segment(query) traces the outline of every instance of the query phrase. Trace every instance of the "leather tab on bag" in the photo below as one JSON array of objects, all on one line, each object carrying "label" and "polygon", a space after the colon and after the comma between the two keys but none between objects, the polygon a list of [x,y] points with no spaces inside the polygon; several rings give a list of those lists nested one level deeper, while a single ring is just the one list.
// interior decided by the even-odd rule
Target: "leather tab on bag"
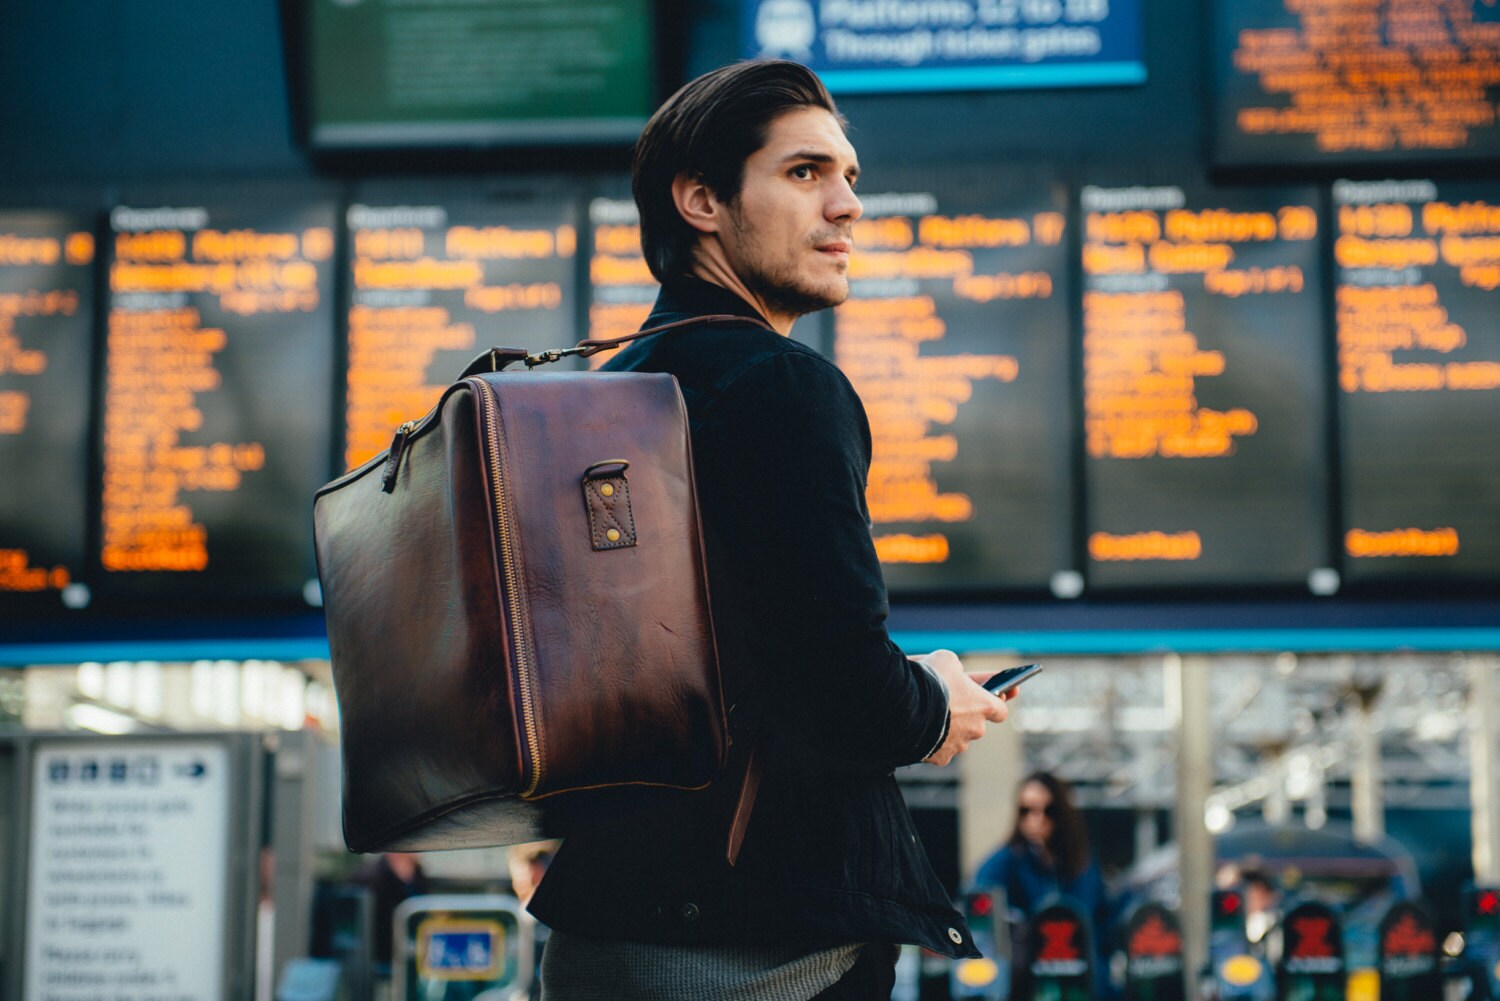
[{"label": "leather tab on bag", "polygon": [[589,518],[592,549],[602,551],[636,546],[636,529],[630,504],[629,487],[623,469],[611,475],[600,475],[593,473],[601,464],[597,464],[584,476],[583,487]]},{"label": "leather tab on bag", "polygon": [[395,433],[392,444],[389,448],[386,461],[383,465],[381,481],[382,492],[389,494],[394,490],[402,458],[408,440],[419,422],[409,421],[400,426]]}]

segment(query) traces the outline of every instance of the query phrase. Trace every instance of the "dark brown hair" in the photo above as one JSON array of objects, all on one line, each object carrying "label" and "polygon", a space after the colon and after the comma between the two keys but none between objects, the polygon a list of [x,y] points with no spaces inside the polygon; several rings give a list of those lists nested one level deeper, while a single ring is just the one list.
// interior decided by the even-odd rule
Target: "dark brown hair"
[{"label": "dark brown hair", "polygon": [[833,99],[815,73],[798,63],[779,60],[751,60],[726,66],[692,80],[666,101],[649,120],[635,146],[632,189],[640,214],[641,240],[645,258],[654,276],[660,280],[689,272],[697,234],[680,215],[673,200],[672,182],[683,173],[706,184],[721,202],[734,202],[743,182],[745,161],[764,145],[772,122],[783,113],[805,107],[818,107],[838,115]]},{"label": "dark brown hair", "polygon": [[[1070,880],[1077,877],[1089,863],[1087,836],[1080,811],[1073,804],[1070,785],[1050,772],[1040,771],[1027,776],[1017,788],[1018,792],[1028,784],[1038,784],[1046,789],[1052,797],[1048,812],[1052,822],[1052,834],[1046,846],[1054,861],[1060,876]],[[1010,839],[1010,844],[1017,849],[1024,849],[1027,842],[1021,831],[1019,818]]]}]

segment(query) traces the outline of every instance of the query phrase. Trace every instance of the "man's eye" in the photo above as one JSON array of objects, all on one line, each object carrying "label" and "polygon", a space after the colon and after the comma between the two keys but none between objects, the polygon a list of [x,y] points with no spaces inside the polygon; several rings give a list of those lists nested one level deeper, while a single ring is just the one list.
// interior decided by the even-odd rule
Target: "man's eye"
[{"label": "man's eye", "polygon": [[808,179],[812,177],[813,169],[812,165],[802,165],[792,168],[790,175],[798,179]]}]

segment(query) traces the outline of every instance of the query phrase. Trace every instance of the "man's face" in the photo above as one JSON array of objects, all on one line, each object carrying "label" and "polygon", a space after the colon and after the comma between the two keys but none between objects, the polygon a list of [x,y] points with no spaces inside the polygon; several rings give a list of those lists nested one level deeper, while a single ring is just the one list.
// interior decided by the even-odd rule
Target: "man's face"
[{"label": "man's face", "polygon": [[841,303],[849,296],[848,276],[853,224],[863,211],[853,189],[859,171],[856,154],[833,114],[811,106],[786,112],[771,122],[766,143],[746,160],[740,194],[725,206],[729,223],[718,235],[731,269],[773,312],[793,317]]}]

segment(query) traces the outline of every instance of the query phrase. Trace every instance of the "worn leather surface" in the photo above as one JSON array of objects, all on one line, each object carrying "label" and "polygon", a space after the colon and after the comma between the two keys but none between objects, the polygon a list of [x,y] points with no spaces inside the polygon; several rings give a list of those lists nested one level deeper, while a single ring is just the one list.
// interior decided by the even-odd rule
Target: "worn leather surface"
[{"label": "worn leather surface", "polygon": [[[641,784],[697,788],[714,779],[725,755],[724,714],[708,608],[684,411],[674,379],[660,375],[516,372],[480,377],[497,394],[505,427],[519,566],[535,658],[534,686],[544,769],[536,797],[600,785]],[[514,635],[503,594],[485,429],[476,392],[491,392],[472,380],[449,387],[437,416],[407,440],[391,493],[381,491],[383,456],[322,489],[315,504],[315,528],[344,755],[345,842],[355,851],[437,849],[515,843],[549,832],[542,806],[519,799],[526,780]],[[581,476],[590,463],[626,457],[636,546],[594,550]]]},{"label": "worn leather surface", "polygon": [[[507,442],[508,474],[537,668],[535,679],[544,768],[536,797],[604,784],[637,783],[693,788],[709,784],[722,765],[725,748],[723,708],[707,600],[685,413],[674,378],[663,374],[518,372],[479,376],[497,393]],[[589,466],[607,459],[626,459],[635,546],[596,550],[581,480]]]}]

